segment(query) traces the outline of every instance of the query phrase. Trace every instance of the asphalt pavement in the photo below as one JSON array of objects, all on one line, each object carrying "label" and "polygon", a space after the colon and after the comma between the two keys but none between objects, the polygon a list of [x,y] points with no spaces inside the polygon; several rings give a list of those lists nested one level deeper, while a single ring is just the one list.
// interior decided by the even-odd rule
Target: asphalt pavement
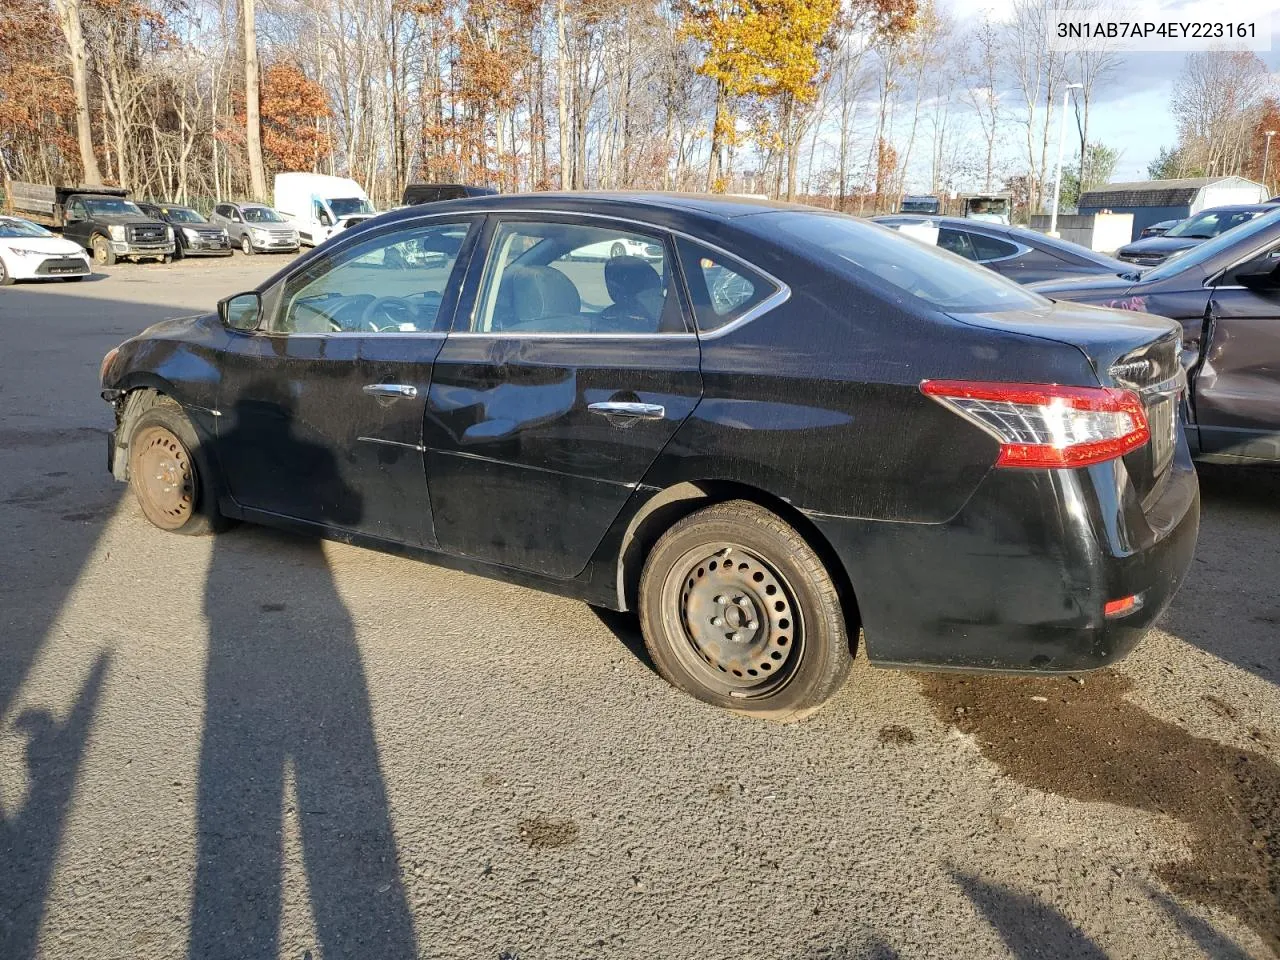
[{"label": "asphalt pavement", "polygon": [[670,689],[648,666],[632,618],[415,561],[242,525],[216,538],[185,538],[154,530],[105,467],[109,408],[98,398],[98,362],[111,346],[159,319],[202,310],[269,275],[288,258],[236,256],[232,261],[118,266],[86,282],[0,289],[0,958],[592,958],[1226,958],[1274,956],[1280,934],[1280,475],[1206,471],[1202,535],[1193,573],[1159,628],[1116,671],[1050,680],[927,675],[874,670],[861,660],[837,700],[803,724],[779,725],[728,716]]}]

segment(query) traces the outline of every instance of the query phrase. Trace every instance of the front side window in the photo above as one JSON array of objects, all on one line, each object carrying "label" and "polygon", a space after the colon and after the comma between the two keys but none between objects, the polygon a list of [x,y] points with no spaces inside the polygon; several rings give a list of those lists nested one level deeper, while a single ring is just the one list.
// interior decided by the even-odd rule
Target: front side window
[{"label": "front side window", "polygon": [[560,222],[520,222],[501,222],[493,233],[485,274],[470,327],[474,333],[645,334],[688,332],[664,242],[658,237],[617,228]]},{"label": "front side window", "polygon": [[428,332],[437,330],[446,321],[438,314],[471,224],[465,221],[403,229],[370,238],[311,264],[288,279],[270,332],[281,334],[364,333],[368,334]]},{"label": "front side window", "polygon": [[1011,257],[1018,253],[1018,245],[978,233],[970,233],[969,237],[974,251],[973,259],[984,262]]},{"label": "front side window", "polygon": [[898,233],[855,218],[834,214],[782,211],[752,217],[755,230],[767,230],[799,254],[851,279],[868,289],[883,290],[889,287],[938,311],[979,312],[1045,308],[1049,301],[990,270],[915,241]]},{"label": "front side window", "polygon": [[974,244],[977,237],[964,232],[948,228],[941,228],[938,232],[937,246],[952,253],[969,260],[979,260]]},{"label": "front side window", "polygon": [[724,326],[740,317],[768,298],[778,289],[776,285],[741,262],[718,253],[694,241],[681,237],[677,241],[686,278],[689,286],[697,328],[700,333],[707,333]]}]

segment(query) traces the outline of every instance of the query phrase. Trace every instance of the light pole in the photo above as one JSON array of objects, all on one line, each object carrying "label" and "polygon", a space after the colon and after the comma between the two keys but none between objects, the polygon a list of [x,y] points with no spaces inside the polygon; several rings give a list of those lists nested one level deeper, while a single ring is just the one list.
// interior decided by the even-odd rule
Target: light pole
[{"label": "light pole", "polygon": [[1262,179],[1265,186],[1267,183],[1267,178],[1269,162],[1269,150],[1272,137],[1276,134],[1276,130],[1265,131],[1266,138],[1264,150],[1264,161],[1262,173]]},{"label": "light pole", "polygon": [[1060,196],[1063,154],[1065,143],[1065,122],[1070,90],[1082,88],[1082,84],[1076,83],[1067,85],[1064,90],[1058,142],[1058,150],[1055,176],[1053,204],[1049,236],[1058,237],[1057,229],[1058,211]]}]

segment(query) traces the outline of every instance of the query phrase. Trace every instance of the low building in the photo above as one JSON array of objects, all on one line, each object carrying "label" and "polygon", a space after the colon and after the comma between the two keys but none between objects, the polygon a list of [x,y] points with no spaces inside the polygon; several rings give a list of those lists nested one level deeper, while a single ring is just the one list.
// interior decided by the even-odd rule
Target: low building
[{"label": "low building", "polygon": [[1190,178],[1114,183],[1086,191],[1079,200],[1078,211],[1081,215],[1108,213],[1134,215],[1130,240],[1137,239],[1144,227],[1161,221],[1185,218],[1211,207],[1264,202],[1269,198],[1265,185],[1240,177],[1231,176]]}]

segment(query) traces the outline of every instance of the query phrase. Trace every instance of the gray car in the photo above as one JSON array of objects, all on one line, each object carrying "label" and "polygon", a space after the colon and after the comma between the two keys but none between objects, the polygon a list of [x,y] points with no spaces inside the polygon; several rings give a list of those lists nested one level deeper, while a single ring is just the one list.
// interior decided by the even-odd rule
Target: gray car
[{"label": "gray car", "polygon": [[238,245],[245,255],[263,252],[296,252],[299,248],[299,235],[294,226],[286,221],[279,212],[263,204],[249,203],[220,202],[215,205],[210,221],[224,228],[234,244]]}]

